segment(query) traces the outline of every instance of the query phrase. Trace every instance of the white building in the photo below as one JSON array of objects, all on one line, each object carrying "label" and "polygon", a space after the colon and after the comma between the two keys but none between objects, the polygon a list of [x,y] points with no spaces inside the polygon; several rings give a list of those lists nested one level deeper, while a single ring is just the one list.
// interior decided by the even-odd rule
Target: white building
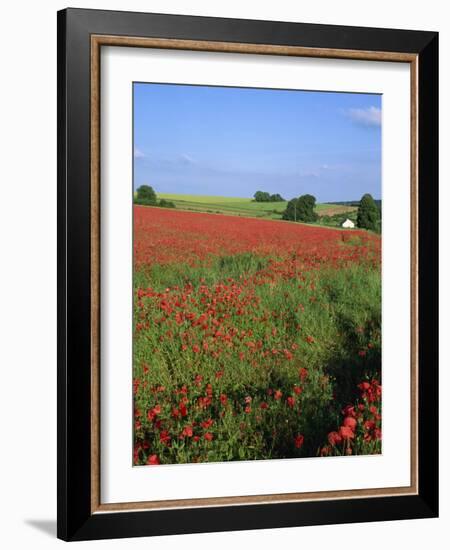
[{"label": "white building", "polygon": [[354,222],[347,218],[342,224],[341,226],[344,228],[354,228],[355,226]]}]

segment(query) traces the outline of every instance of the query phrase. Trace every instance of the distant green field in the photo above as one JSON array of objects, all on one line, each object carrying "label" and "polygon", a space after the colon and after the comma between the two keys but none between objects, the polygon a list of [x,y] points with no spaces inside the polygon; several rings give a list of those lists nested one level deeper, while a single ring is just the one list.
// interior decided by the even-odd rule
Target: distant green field
[{"label": "distant green field", "polygon": [[[177,208],[185,210],[253,217],[268,219],[280,219],[282,212],[286,209],[287,202],[274,202],[270,203],[256,202],[250,198],[226,197],[218,196],[196,195],[189,195],[166,193],[157,193],[158,197],[174,202]],[[330,204],[317,204],[316,210],[319,215],[330,215],[345,212],[349,212],[355,209],[354,207]]]},{"label": "distant green field", "polygon": [[164,193],[158,193],[158,197],[173,201],[177,208],[186,210],[207,212],[254,217],[258,217],[270,219],[279,219],[286,206],[287,202],[271,203],[258,203],[249,198],[227,197],[199,195],[187,195]]}]

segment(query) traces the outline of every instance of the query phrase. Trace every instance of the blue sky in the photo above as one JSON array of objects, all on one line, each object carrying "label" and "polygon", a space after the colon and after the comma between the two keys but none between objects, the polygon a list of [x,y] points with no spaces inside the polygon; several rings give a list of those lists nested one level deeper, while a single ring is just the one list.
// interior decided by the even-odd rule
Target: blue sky
[{"label": "blue sky", "polygon": [[157,192],[250,197],[258,190],[279,193],[287,199],[309,192],[320,202],[358,199],[367,192],[381,199],[381,95],[300,91],[134,83],[134,186],[151,185]]}]

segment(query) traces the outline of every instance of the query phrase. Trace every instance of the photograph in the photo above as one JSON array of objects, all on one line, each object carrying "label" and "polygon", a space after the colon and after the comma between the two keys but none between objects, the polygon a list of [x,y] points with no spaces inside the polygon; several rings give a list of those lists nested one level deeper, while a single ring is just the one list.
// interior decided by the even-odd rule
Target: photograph
[{"label": "photograph", "polygon": [[154,83],[132,82],[133,120],[133,314],[133,456],[129,457],[134,467],[237,461],[339,457],[382,454],[382,94]]},{"label": "photograph", "polygon": [[57,12],[57,304],[57,537],[66,541],[209,533],[235,536],[235,532],[309,526],[311,544],[320,525],[357,529],[359,524],[439,517],[438,378],[438,177],[439,33],[424,18],[397,29],[392,19],[343,20],[337,7],[326,21],[318,14],[255,19],[214,14],[209,8],[195,14],[67,8]]}]

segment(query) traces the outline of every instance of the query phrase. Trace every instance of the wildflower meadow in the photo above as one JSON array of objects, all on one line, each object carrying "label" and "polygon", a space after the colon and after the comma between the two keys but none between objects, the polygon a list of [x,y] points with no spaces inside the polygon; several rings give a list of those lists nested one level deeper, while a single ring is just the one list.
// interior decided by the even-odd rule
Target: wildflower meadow
[{"label": "wildflower meadow", "polygon": [[134,465],[149,465],[369,454],[381,453],[381,235],[363,230],[346,230],[289,222],[175,210],[134,205],[134,341],[133,364],[134,426]]}]

